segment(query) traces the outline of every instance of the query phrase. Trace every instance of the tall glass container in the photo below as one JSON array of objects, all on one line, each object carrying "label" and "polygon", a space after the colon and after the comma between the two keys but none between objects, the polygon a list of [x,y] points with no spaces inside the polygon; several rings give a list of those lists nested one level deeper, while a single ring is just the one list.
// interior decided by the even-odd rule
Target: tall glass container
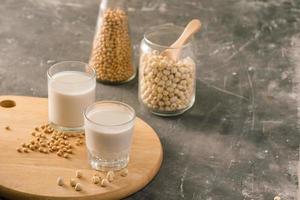
[{"label": "tall glass container", "polygon": [[[196,67],[194,55],[193,40],[181,47],[180,49],[176,48],[170,48],[171,44],[176,41],[181,34],[184,28],[182,27],[171,25],[161,25],[163,26],[154,27],[145,33],[144,38],[141,43],[140,50],[139,79],[139,99],[142,105],[152,113],[162,116],[173,116],[181,114],[193,106],[195,99],[196,75]],[[176,60],[174,60],[160,53],[166,50],[174,50],[180,52]]]},{"label": "tall glass container", "polygon": [[99,14],[97,22],[96,30],[94,38],[93,46],[89,62],[90,66],[94,68],[96,72],[97,80],[100,82],[108,84],[121,84],[127,82],[131,80],[135,77],[136,71],[133,65],[132,58],[132,50],[129,27],[127,11],[127,0],[102,0],[99,10]]}]

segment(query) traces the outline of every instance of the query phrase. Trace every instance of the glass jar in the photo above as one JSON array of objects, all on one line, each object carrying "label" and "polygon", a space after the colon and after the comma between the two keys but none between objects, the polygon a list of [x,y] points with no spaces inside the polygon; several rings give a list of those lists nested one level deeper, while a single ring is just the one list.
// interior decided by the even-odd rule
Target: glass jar
[{"label": "glass jar", "polygon": [[[179,49],[174,48],[170,48],[170,45],[178,39],[185,28],[173,25],[164,25],[152,28],[144,34],[144,37],[141,43],[140,50],[139,75],[139,100],[141,104],[151,112],[157,115],[164,116],[173,116],[181,114],[193,106],[195,99],[196,75],[196,66],[194,56],[193,40],[192,39],[186,44]],[[179,52],[176,61],[160,54],[165,50],[174,50]]]},{"label": "glass jar", "polygon": [[90,58],[89,63],[96,71],[97,81],[108,84],[120,84],[132,80],[135,76],[137,70],[133,67],[132,56],[132,50],[128,20],[127,9],[127,0],[102,0],[99,10],[99,14],[97,22],[96,30],[94,38],[93,46]]}]

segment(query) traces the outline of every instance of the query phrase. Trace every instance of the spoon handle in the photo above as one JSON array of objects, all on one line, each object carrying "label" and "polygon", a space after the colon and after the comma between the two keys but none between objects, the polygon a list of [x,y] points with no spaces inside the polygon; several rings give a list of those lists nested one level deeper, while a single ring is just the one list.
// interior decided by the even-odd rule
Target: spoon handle
[{"label": "spoon handle", "polygon": [[188,24],[181,35],[170,47],[174,48],[178,48],[185,44],[190,38],[193,34],[199,31],[201,27],[201,21],[197,19],[192,19]]}]

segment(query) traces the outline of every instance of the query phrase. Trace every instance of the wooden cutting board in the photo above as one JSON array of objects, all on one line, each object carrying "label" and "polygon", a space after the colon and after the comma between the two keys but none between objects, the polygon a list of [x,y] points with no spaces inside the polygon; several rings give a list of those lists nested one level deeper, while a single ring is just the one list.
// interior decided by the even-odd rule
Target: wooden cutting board
[{"label": "wooden cutting board", "polygon": [[[92,170],[88,163],[86,149],[84,145],[80,146],[75,146],[74,153],[71,158],[67,159],[59,157],[54,153],[48,154],[44,154],[36,152],[24,153],[19,153],[15,150],[24,142],[28,142],[32,138],[31,133],[35,126],[47,123],[47,98],[40,98],[17,96],[0,96],[0,196],[12,199],[26,199],[53,200],[64,199],[81,200],[120,199],[130,195],[141,189],[149,183],[158,172],[162,162],[163,153],[160,141],[154,130],[146,123],[142,120],[138,118],[136,122],[133,139],[130,161],[128,168],[129,172],[126,177],[122,177],[119,172],[116,172],[116,179],[104,188],[92,183],[91,179],[96,171]],[[76,169],[83,171],[83,178],[77,180],[82,186],[83,190],[79,192],[75,191],[69,184],[70,178],[74,178]],[[59,176],[63,177],[66,185],[62,187],[57,185],[57,179]],[[5,126],[9,126],[11,130],[6,130]]]}]

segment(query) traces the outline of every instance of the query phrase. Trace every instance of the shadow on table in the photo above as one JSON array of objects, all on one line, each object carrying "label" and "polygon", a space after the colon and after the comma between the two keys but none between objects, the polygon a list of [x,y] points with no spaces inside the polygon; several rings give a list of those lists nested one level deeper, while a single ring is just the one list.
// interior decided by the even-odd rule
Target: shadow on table
[{"label": "shadow on table", "polygon": [[204,84],[198,81],[197,84],[196,100],[194,105],[192,108],[182,115],[173,117],[167,118],[167,120],[172,120],[177,121],[184,125],[187,129],[200,130],[217,130],[224,134],[228,133],[236,124],[244,120],[248,112],[247,110],[249,102],[247,100],[236,97],[226,93],[224,93],[210,86],[211,85]]}]

